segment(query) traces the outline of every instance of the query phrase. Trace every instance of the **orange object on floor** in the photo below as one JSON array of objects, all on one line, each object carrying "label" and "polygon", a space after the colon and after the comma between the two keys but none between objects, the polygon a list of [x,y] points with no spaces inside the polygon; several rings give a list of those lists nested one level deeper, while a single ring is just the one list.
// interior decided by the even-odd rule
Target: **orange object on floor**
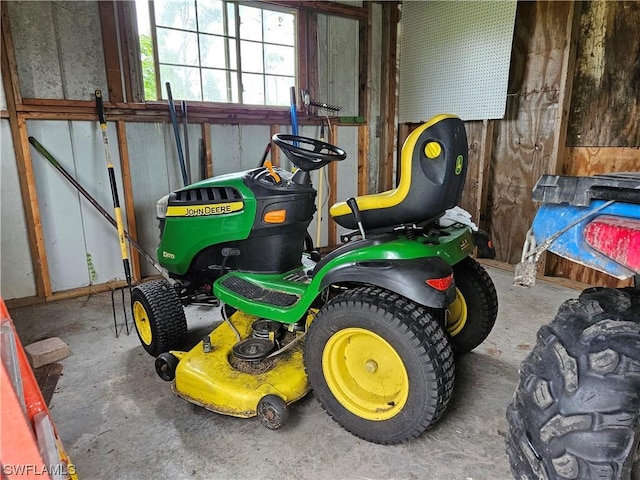
[{"label": "orange object on floor", "polygon": [[65,452],[50,414],[27,358],[5,304],[0,296],[0,349],[1,355],[0,370],[0,461],[2,478],[26,480],[35,479],[42,480],[77,479],[74,466]]}]

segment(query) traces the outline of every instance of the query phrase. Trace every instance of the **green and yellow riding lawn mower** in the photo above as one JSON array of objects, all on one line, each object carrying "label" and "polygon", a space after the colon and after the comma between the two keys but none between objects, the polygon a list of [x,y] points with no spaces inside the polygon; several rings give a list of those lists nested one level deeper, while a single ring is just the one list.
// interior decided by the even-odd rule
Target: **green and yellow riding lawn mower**
[{"label": "green and yellow riding lawn mower", "polygon": [[[265,164],[254,169],[207,179],[176,191],[157,202],[162,234],[156,257],[174,281],[158,280],[136,286],[132,292],[132,307],[138,334],[144,348],[156,358],[156,370],[178,396],[215,412],[241,417],[257,416],[265,427],[276,430],[287,420],[288,406],[312,390],[324,409],[341,426],[357,436],[376,443],[397,444],[419,436],[439,419],[450,401],[454,384],[454,355],[472,350],[486,338],[494,324],[498,308],[495,287],[483,267],[470,256],[476,244],[471,226],[457,223],[444,227],[439,220],[445,211],[458,204],[465,180],[468,149],[464,126],[459,117],[440,114],[411,133],[401,149],[401,177],[397,189],[379,194],[361,196],[330,207],[332,219],[352,232],[342,236],[343,244],[323,257],[314,251],[306,231],[317,208],[309,172],[346,157],[344,150],[320,140],[278,133],[271,139],[298,169],[293,173]],[[183,351],[188,330],[183,305],[195,302],[220,303],[224,321],[189,351]]]}]

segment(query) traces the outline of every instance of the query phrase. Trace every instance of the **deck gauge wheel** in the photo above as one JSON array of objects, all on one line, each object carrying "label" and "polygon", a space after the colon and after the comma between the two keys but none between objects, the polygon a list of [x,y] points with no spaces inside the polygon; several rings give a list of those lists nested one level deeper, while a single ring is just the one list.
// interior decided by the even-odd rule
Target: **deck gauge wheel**
[{"label": "deck gauge wheel", "polygon": [[257,408],[257,415],[260,422],[265,428],[272,430],[276,430],[282,427],[287,422],[289,415],[288,408],[284,400],[277,395],[270,394],[263,397],[259,402]]}]

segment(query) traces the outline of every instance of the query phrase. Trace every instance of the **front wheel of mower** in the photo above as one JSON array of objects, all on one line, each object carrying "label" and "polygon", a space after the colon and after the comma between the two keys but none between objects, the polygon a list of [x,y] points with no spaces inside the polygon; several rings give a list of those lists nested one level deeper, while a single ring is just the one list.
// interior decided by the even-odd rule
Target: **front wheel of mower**
[{"label": "front wheel of mower", "polygon": [[156,359],[155,364],[156,371],[159,377],[163,380],[167,381],[171,381],[175,379],[175,374],[177,366],[178,366],[179,360],[176,356],[168,352],[164,352],[159,355]]},{"label": "front wheel of mower", "polygon": [[289,417],[288,407],[283,399],[277,395],[271,394],[265,396],[258,402],[257,409],[257,416],[261,424],[266,428],[270,430],[276,430],[281,428],[287,421]]},{"label": "front wheel of mower", "polygon": [[456,298],[453,303],[449,305],[447,312],[446,331],[450,336],[455,355],[460,355],[473,350],[485,340],[494,326],[498,310],[498,301],[495,287],[490,277],[486,271],[477,261],[470,257],[466,258],[452,267],[456,286]]},{"label": "front wheel of mower", "polygon": [[437,319],[422,307],[397,294],[376,287],[364,287],[343,292],[325,305],[311,324],[305,340],[305,368],[314,394],[328,414],[346,430],[367,441],[384,444],[398,444],[418,437],[438,420],[448,405],[454,386],[454,366],[453,355],[449,341]]},{"label": "front wheel of mower", "polygon": [[143,347],[149,354],[155,357],[170,350],[179,349],[186,340],[188,332],[186,319],[183,307],[177,294],[172,286],[165,280],[155,280],[138,285],[132,289],[131,296],[132,312],[137,333]]}]

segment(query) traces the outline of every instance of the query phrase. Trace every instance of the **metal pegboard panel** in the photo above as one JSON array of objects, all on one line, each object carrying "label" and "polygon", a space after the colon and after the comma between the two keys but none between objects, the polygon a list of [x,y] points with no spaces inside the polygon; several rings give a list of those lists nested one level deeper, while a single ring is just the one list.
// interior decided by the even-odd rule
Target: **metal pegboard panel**
[{"label": "metal pegboard panel", "polygon": [[399,105],[399,119],[400,123],[424,121],[439,113],[453,113],[465,120],[498,119],[504,117],[510,60],[517,1],[513,0],[498,1],[407,1],[402,4]]}]

